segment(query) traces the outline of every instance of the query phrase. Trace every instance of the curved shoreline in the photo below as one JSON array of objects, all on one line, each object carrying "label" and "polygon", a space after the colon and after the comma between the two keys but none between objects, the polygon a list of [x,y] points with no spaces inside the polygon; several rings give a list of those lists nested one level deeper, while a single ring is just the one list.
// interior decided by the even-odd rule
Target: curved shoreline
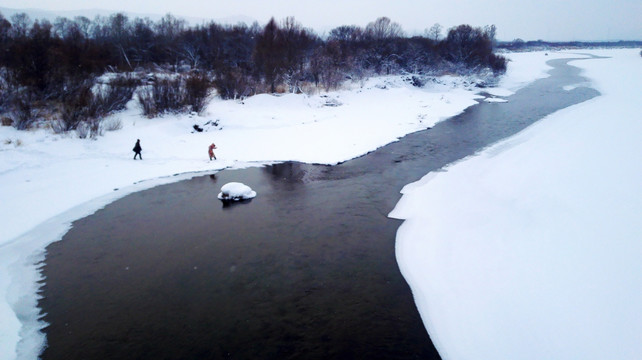
[{"label": "curved shoreline", "polygon": [[[365,161],[374,161],[370,159],[376,159],[375,162],[380,163],[382,158],[389,160],[384,160],[385,162],[390,161],[389,156],[398,157],[401,152],[404,157],[401,161],[392,161],[394,163],[407,165],[413,161],[412,156],[408,151],[398,152],[399,151],[394,149],[399,146],[399,142],[383,148],[370,155],[340,165],[333,168],[334,170],[330,171],[327,179],[333,179],[350,177],[355,175],[354,170],[358,173],[362,172],[358,168],[358,164],[355,170],[355,162],[358,163]],[[406,179],[395,179],[394,180],[403,184],[410,182]],[[347,175],[346,170],[353,175]],[[458,119],[451,122],[453,123],[457,123]],[[413,136],[422,136],[418,134],[413,134]],[[384,203],[388,203],[389,199],[384,201]],[[390,189],[387,189],[386,193],[390,192]],[[399,190],[391,189],[395,192]],[[459,115],[463,117],[467,115]],[[357,176],[361,176],[361,174],[357,174]],[[400,169],[396,169],[397,172]]]},{"label": "curved shoreline", "polygon": [[[7,302],[0,302],[0,317],[3,321],[0,331],[2,340],[1,353],[11,358],[32,359],[37,357],[37,350],[44,339],[38,330],[43,326],[35,304],[37,297],[40,262],[44,256],[44,247],[54,241],[58,241],[71,225],[71,222],[94,212],[115,199],[124,190],[133,192],[142,190],[147,186],[155,186],[157,180],[140,180],[164,177],[159,183],[176,181],[171,174],[195,171],[207,172],[212,168],[211,164],[198,164],[188,159],[179,162],[167,164],[175,169],[150,168],[146,173],[135,173],[130,170],[131,174],[111,181],[106,188],[96,187],[99,192],[93,195],[85,195],[94,200],[78,200],[78,194],[69,199],[60,198],[66,194],[60,191],[56,182],[46,177],[47,172],[37,171],[38,164],[34,163],[33,171],[26,172],[12,168],[3,174],[3,179],[8,183],[23,183],[30,186],[17,186],[5,187],[15,193],[26,191],[28,195],[19,207],[10,200],[5,210],[13,210],[23,208],[30,213],[44,201],[48,208],[58,211],[55,216],[47,212],[35,211],[29,219],[38,221],[37,227],[30,222],[23,225],[10,224],[8,233],[4,231],[0,254],[0,263],[6,271],[4,276],[0,276],[0,286]],[[508,88],[518,87],[540,76],[536,70],[527,75],[522,68]],[[49,192],[58,190],[58,196],[46,196],[47,193],[40,194],[39,179],[47,179],[46,186]],[[25,146],[27,150],[33,148],[30,143],[43,141],[40,134],[35,134],[34,138],[28,137]],[[510,68],[524,63],[523,59],[530,59],[534,54],[515,54],[520,60]],[[26,161],[31,164],[30,156],[22,156],[20,152],[15,152],[15,161]],[[103,161],[104,155],[96,157],[90,166],[95,167],[96,160]],[[13,219],[12,214],[6,213],[2,216],[7,221]],[[117,159],[121,155],[117,152],[106,155]],[[65,156],[64,155],[52,158],[54,164]],[[133,122],[142,122],[144,127],[146,121],[133,117]],[[145,185],[128,185],[141,181],[146,181]],[[117,169],[122,166],[115,162],[111,167]],[[82,167],[89,165],[74,159]],[[23,234],[13,235],[8,239],[4,239],[8,234]],[[125,114],[125,122],[129,121],[129,115]],[[147,161],[146,166],[157,166]],[[113,192],[114,187],[120,188],[119,192]],[[95,181],[90,176],[87,181]],[[22,230],[26,225],[30,230]],[[45,137],[45,144],[49,145],[48,141]],[[225,163],[222,167],[232,165]],[[11,133],[11,137],[18,136]],[[569,55],[559,54],[564,57]]]}]

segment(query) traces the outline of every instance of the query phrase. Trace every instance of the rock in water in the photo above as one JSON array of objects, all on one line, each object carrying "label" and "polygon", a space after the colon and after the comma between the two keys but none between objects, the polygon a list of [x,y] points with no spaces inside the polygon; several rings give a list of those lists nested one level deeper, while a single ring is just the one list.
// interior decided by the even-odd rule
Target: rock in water
[{"label": "rock in water", "polygon": [[254,191],[248,186],[244,184],[236,182],[231,182],[222,186],[221,191],[218,195],[218,199],[226,201],[234,201],[245,200],[253,198],[256,196],[256,192]]}]

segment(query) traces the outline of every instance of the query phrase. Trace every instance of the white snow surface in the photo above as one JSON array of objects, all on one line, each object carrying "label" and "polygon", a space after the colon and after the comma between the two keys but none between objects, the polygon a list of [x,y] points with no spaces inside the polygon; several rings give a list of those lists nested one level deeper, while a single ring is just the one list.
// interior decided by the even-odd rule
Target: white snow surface
[{"label": "white snow surface", "polygon": [[223,200],[247,200],[256,197],[257,193],[248,186],[242,183],[236,182],[231,182],[226,184],[221,187],[221,191],[218,195],[218,199]]},{"label": "white snow surface", "polygon": [[642,60],[639,49],[623,50],[593,50],[587,52],[611,58],[574,61],[602,96],[557,112],[512,137],[486,149],[478,154],[449,166],[443,171],[427,174],[422,180],[404,187],[402,198],[390,215],[405,220],[397,233],[396,254],[403,274],[411,286],[417,306],[435,344],[443,359],[642,359],[642,149]]},{"label": "white snow surface", "polygon": [[[397,77],[385,77],[354,84],[351,89],[319,95],[258,95],[242,102],[213,100],[201,115],[166,116],[155,120],[142,117],[136,104],[131,102],[127,110],[112,116],[108,121],[121,121],[122,129],[107,132],[95,140],[79,139],[74,134],[56,135],[48,129],[17,131],[11,127],[0,126],[0,325],[0,359],[36,359],[46,342],[37,304],[40,275],[38,263],[44,259],[46,245],[62,238],[74,220],[90,215],[107,204],[130,193],[226,168],[238,168],[285,160],[334,164],[362,155],[412,132],[427,128],[439,121],[455,115],[482,99],[474,90],[454,85],[459,79],[448,76],[419,90]],[[602,127],[600,142],[583,142],[576,131],[588,132],[593,127],[566,126],[563,132],[551,132],[559,141],[571,136],[568,146],[593,147],[590,156],[568,154],[556,160],[582,161],[567,169],[585,174],[582,181],[603,182],[602,186],[587,192],[586,202],[606,186],[618,194],[629,189],[635,178],[620,177],[638,166],[630,154],[640,154],[631,148],[611,159],[611,153],[626,145],[638,133],[622,127],[634,125],[625,121],[640,92],[636,87],[617,90],[617,95],[609,95],[613,82],[631,85],[636,70],[626,80],[605,78],[596,82],[609,98],[603,108],[599,99],[590,103],[598,111],[584,111],[587,118],[574,117],[581,125],[599,122]],[[534,79],[546,76],[547,60],[557,57],[577,57],[570,53],[545,53],[506,54],[512,60],[507,74],[493,94],[504,97]],[[423,268],[403,252],[410,242],[401,235],[401,266],[413,285],[423,316],[427,316],[419,279],[434,277],[436,262],[425,263]],[[409,218],[400,234],[412,232],[411,213],[431,215],[434,210],[446,204],[427,203],[425,207],[408,205],[409,198],[420,198],[419,193],[406,196],[396,215]],[[614,52],[614,59],[578,62],[578,66],[591,66],[590,75],[603,75],[595,67],[611,68],[618,77],[627,73],[619,70],[619,61],[632,57],[632,52]],[[632,204],[627,219],[631,218],[639,203],[630,202],[640,194],[632,190],[628,202],[602,195],[604,220],[616,222],[606,205]],[[610,249],[591,269],[599,279],[610,276],[610,272],[598,273],[618,253]],[[472,299],[466,294],[453,302],[446,291],[443,304],[451,304],[453,309]],[[616,244],[625,243],[628,227],[609,234]],[[143,161],[133,159],[132,148],[137,138],[141,140]],[[211,142],[217,143],[217,161],[210,161],[206,150]],[[544,175],[546,169],[536,175],[556,189],[563,188]],[[631,271],[626,278],[613,279],[618,283],[627,283],[639,273]],[[499,187],[515,198],[521,194],[514,187]],[[566,260],[558,251],[572,249],[565,245],[553,254],[541,254]],[[568,267],[583,259],[570,255]],[[192,132],[195,124],[202,126],[205,132]],[[571,194],[580,194],[587,187],[576,187]],[[602,160],[597,171],[592,167],[595,160]],[[446,277],[437,277],[443,285],[451,281]],[[469,327],[486,326],[495,322],[483,322]],[[458,215],[449,219],[451,224],[462,218]],[[548,198],[557,199],[557,193],[546,193]],[[546,148],[540,155],[552,154],[552,149]],[[494,242],[480,241],[479,245],[491,246]],[[621,140],[616,148],[611,146],[615,139]],[[582,111],[584,106],[563,112]],[[451,351],[449,343],[439,348]],[[436,294],[431,300],[438,301],[442,295]],[[586,174],[583,165],[594,171]],[[587,207],[582,211],[589,212],[596,207]],[[474,338],[467,338],[466,344],[470,345]],[[630,298],[632,307],[637,298]],[[595,316],[606,317],[602,311]],[[483,216],[493,213],[487,209]]]}]

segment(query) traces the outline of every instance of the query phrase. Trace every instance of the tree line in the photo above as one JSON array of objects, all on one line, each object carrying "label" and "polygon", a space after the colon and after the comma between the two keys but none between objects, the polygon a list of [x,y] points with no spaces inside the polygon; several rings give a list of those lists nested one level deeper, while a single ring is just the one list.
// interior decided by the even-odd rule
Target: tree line
[{"label": "tree line", "polygon": [[540,40],[533,40],[525,41],[522,39],[518,38],[511,41],[505,42],[498,42],[497,48],[513,51],[522,51],[545,50],[549,49],[554,50],[575,49],[580,48],[584,49],[589,48],[632,48],[642,46],[642,41],[632,40],[606,41],[561,41],[555,42]]},{"label": "tree line", "polygon": [[[264,27],[257,24],[223,25],[213,22],[190,26],[183,20],[168,14],[156,22],[146,18],[130,18],[122,13],[91,19],[81,16],[70,19],[59,17],[52,23],[46,19],[32,20],[24,12],[7,19],[0,14],[0,93],[0,113],[13,113],[15,122],[25,126],[46,108],[63,117],[65,130],[72,129],[88,119],[99,118],[112,111],[120,109],[136,90],[147,115],[154,116],[163,112],[184,110],[199,111],[211,89],[216,89],[219,96],[225,99],[250,96],[258,93],[301,92],[311,89],[335,90],[345,79],[357,79],[384,74],[423,74],[491,72],[498,75],[506,70],[506,60],[493,52],[495,44],[495,27],[475,28],[468,25],[453,27],[442,38],[440,26],[434,26],[422,36],[406,36],[400,25],[383,16],[365,26],[339,26],[323,38],[291,17],[278,22],[272,18]],[[96,85],[106,71],[114,74],[100,92],[96,90]]]}]

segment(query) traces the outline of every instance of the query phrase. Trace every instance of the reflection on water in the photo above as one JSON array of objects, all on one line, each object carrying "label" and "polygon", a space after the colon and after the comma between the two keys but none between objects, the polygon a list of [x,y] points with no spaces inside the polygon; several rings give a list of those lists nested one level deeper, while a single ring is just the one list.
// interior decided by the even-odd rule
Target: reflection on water
[{"label": "reflection on water", "polygon": [[[49,245],[44,274],[46,278],[41,305],[51,326],[46,330],[49,343],[43,359],[137,359],[300,358],[439,359],[417,312],[409,289],[398,269],[394,255],[395,235],[399,222],[386,216],[398,200],[400,187],[517,131],[553,111],[595,96],[596,92],[581,88],[565,92],[561,87],[578,79],[573,69],[557,61],[561,74],[541,81],[511,97],[508,103],[483,103],[426,131],[414,134],[366,156],[332,167],[289,162],[260,168],[224,172],[143,191],[114,202],[90,217],[77,221],[62,241]],[[231,181],[243,182],[259,194],[250,202],[224,206],[216,197],[222,185]]]}]

